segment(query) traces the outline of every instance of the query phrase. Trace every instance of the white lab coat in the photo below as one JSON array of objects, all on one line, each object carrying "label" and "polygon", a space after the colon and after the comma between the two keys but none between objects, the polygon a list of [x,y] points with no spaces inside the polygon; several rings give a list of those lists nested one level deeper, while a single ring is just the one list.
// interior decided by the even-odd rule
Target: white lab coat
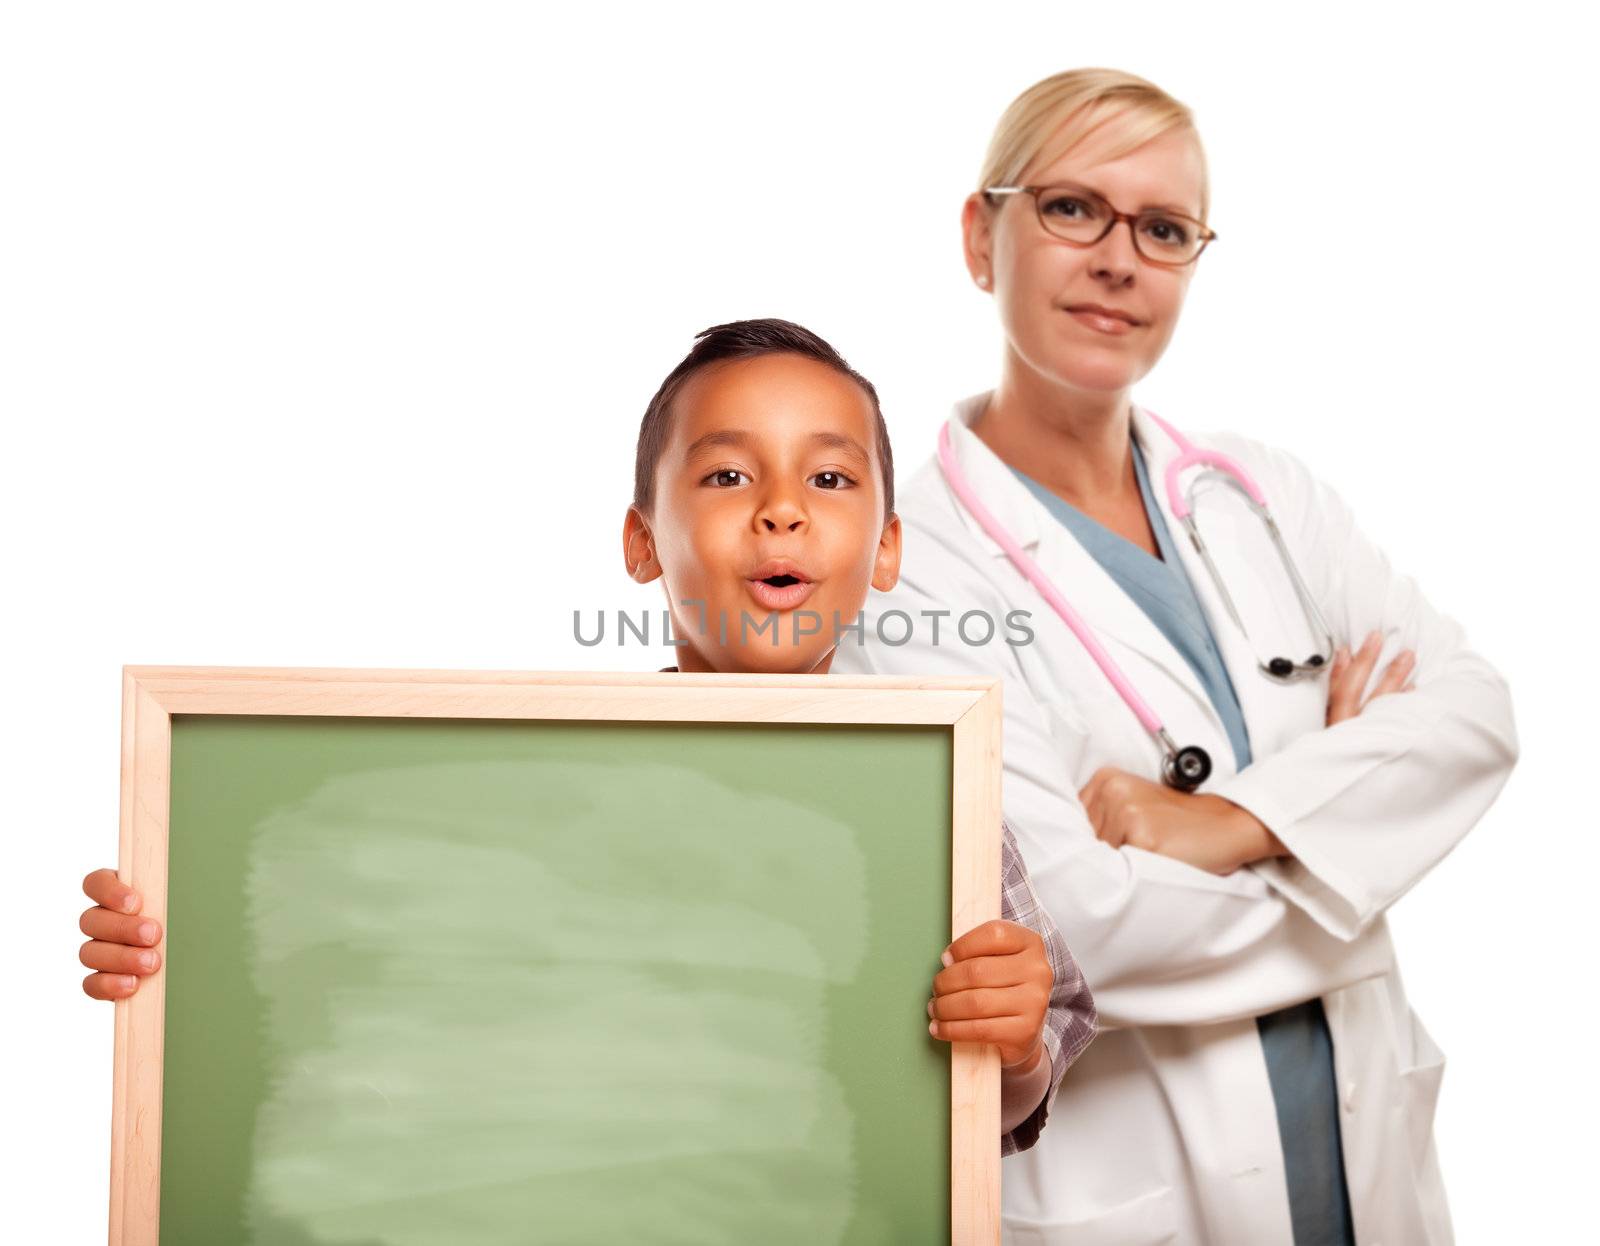
[{"label": "white lab coat", "polygon": [[[1076,792],[1103,765],[1159,779],[1160,751],[1071,632],[956,499],[931,458],[900,495],[905,550],[899,586],[869,602],[864,643],[845,634],[832,669],[860,673],[1004,676],[1004,808],[1039,892],[1085,972],[1101,1016],[1102,1032],[1063,1080],[1038,1145],[1002,1162],[1005,1240],[1018,1246],[1177,1243],[1241,1246],[1292,1241],[1280,1137],[1255,1016],[1321,995],[1334,1045],[1343,1145],[1357,1241],[1363,1246],[1436,1246],[1453,1238],[1431,1132],[1444,1057],[1407,1003],[1383,913],[1458,842],[1497,796],[1518,754],[1507,685],[1357,528],[1342,501],[1291,456],[1237,436],[1190,437],[1236,457],[1258,481],[1339,643],[1356,644],[1374,627],[1386,637],[1378,670],[1403,646],[1416,649],[1415,691],[1377,699],[1357,717],[1325,729],[1327,678],[1283,686],[1264,677],[1169,508],[1161,482],[1175,445],[1136,405],[1133,420],[1163,512],[1215,633],[1247,722],[1254,762],[1240,774],[1222,724],[1190,667],[1140,609],[969,428],[989,395],[960,402],[950,420],[954,451],[977,493],[1086,620],[1180,745],[1201,744],[1215,766],[1205,788],[1252,811],[1283,840],[1293,856],[1221,877],[1135,848],[1112,849],[1095,838]],[[1196,511],[1202,533],[1262,654],[1302,657],[1318,649],[1263,527],[1231,487],[1202,484]],[[958,616],[976,608],[1001,621],[989,645],[967,645],[955,633]],[[917,622],[913,642],[897,647],[874,634],[877,615],[898,608]],[[1003,618],[1014,608],[1029,609],[1034,643],[1011,647]],[[947,610],[934,645],[924,611]],[[892,642],[906,633],[898,620],[883,629]]]}]

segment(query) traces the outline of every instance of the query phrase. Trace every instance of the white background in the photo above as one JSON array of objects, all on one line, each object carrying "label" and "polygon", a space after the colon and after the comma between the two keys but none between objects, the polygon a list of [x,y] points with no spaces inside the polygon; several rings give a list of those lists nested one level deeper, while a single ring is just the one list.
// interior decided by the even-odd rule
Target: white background
[{"label": "white background", "polygon": [[625,580],[619,546],[639,414],[699,328],[740,316],[785,315],[818,330],[879,385],[904,478],[925,458],[952,399],[991,386],[998,372],[998,322],[960,263],[957,218],[995,118],[1033,80],[1074,65],[1116,65],[1155,80],[1195,109],[1211,159],[1216,230],[1171,348],[1135,397],[1186,428],[1234,428],[1295,450],[1349,499],[1365,527],[1511,680],[1524,756],[1503,797],[1464,844],[1392,912],[1412,1002],[1450,1056],[1436,1132],[1461,1243],[1569,1241],[1593,1224],[1595,744],[1593,601],[1596,407],[1588,371],[1599,248],[1588,38],[1548,3],[1496,7],[987,4],[951,9],[667,4],[584,14],[533,4],[15,5],[0,18],[0,388],[6,645],[4,739],[8,872],[0,1240],[22,1243],[100,1242],[106,1226],[113,1009],[80,993],[80,878],[117,858],[119,668],[126,663],[653,669],[663,650],[577,647],[572,610],[659,608],[660,592]]}]

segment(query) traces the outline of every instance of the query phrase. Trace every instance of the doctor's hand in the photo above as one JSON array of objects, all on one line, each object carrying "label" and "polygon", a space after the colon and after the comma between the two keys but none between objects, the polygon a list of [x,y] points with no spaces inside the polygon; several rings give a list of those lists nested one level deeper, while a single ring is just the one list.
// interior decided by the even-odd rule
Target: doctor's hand
[{"label": "doctor's hand", "polygon": [[1016,922],[995,920],[982,923],[957,939],[942,954],[946,967],[933,978],[934,995],[928,1005],[930,1035],[943,1041],[995,1044],[1003,1066],[1033,1069],[1043,1048],[1042,1032],[1055,977],[1041,935]]},{"label": "doctor's hand", "polygon": [[1217,795],[1185,793],[1115,768],[1106,767],[1096,771],[1079,795],[1098,838],[1114,848],[1132,847],[1174,858],[1208,872],[1225,875],[1258,860],[1288,854],[1282,842],[1250,812]]},{"label": "doctor's hand", "polygon": [[162,938],[161,922],[138,916],[143,901],[139,893],[121,882],[113,869],[105,868],[92,871],[83,881],[83,892],[97,904],[85,910],[80,917],[80,930],[91,938],[80,947],[79,958],[83,965],[96,971],[83,979],[82,990],[92,998],[108,1000],[126,999],[137,991],[143,976],[153,973],[161,964],[161,953],[154,948]]},{"label": "doctor's hand", "polygon": [[1369,697],[1363,700],[1361,695],[1371,676],[1382,646],[1382,634],[1374,630],[1368,634],[1360,648],[1353,653],[1343,645],[1336,649],[1329,676],[1329,691],[1326,726],[1355,717],[1379,695],[1413,690],[1415,684],[1407,681],[1415,669],[1415,653],[1410,650],[1401,650],[1389,664]]}]

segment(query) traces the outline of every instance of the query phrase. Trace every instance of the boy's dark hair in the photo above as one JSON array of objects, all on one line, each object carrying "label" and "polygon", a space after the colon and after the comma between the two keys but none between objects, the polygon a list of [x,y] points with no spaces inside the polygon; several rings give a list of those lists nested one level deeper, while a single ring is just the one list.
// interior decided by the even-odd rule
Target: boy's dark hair
[{"label": "boy's dark hair", "polygon": [[647,516],[653,504],[655,469],[670,432],[672,402],[692,374],[715,362],[782,353],[796,354],[826,365],[860,385],[871,401],[875,419],[876,451],[885,490],[885,520],[893,513],[894,487],[892,452],[876,389],[867,379],[855,371],[829,343],[798,324],[775,317],[731,322],[700,331],[689,354],[669,373],[648,405],[641,424],[636,452],[634,506]]}]

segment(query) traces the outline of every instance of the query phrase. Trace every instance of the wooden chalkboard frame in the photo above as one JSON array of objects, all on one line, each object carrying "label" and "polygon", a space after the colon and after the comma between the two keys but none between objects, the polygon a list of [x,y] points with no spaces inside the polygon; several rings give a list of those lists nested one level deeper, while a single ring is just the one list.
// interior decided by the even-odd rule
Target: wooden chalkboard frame
[{"label": "wooden chalkboard frame", "polygon": [[[166,925],[171,724],[172,715],[374,716],[431,718],[938,725],[952,729],[952,937],[999,915],[1002,711],[999,679],[700,674],[128,666],[123,672],[119,878],[143,894],[143,913]],[[113,1246],[158,1246],[165,985],[164,961],[132,998],[116,1001],[109,1242]],[[951,1053],[951,1222],[953,1246],[998,1246],[1000,1233],[999,1058],[993,1046],[957,1043]]]}]

